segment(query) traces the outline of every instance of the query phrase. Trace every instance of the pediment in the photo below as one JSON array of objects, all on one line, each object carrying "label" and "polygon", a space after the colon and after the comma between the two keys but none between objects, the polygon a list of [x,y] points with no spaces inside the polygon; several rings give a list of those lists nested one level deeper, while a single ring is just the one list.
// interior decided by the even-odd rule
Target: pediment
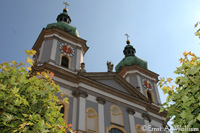
[{"label": "pediment", "polygon": [[117,73],[113,72],[104,72],[94,73],[90,72],[92,73],[84,73],[80,74],[83,75],[83,76],[93,80],[94,81],[95,79],[95,81],[111,88],[114,89],[120,93],[125,93],[131,96],[139,99],[144,101],[148,101],[148,99],[139,91],[123,78]]}]

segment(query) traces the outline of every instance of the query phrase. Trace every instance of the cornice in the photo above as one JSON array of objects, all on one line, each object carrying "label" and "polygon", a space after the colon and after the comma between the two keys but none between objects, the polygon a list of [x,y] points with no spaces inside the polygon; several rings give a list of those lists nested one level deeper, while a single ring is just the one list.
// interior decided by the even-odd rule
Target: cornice
[{"label": "cornice", "polygon": [[[55,27],[49,29],[43,28],[35,43],[33,47],[31,48],[37,51],[41,46],[43,41],[45,40],[45,36],[55,34],[64,38],[66,38],[71,41],[82,45],[84,53],[83,51],[84,55],[85,54],[89,48],[86,44],[86,40],[83,39],[70,34],[66,32]],[[50,38],[52,38],[51,36]]]},{"label": "cornice", "polygon": [[157,80],[155,81],[158,82],[159,81],[158,78],[159,75],[149,70],[144,68],[137,65],[132,65],[134,66],[127,66],[122,69],[119,73],[119,75],[123,77],[123,76],[127,76],[125,74],[129,71],[134,71],[135,70],[139,71],[139,72],[144,74]]}]

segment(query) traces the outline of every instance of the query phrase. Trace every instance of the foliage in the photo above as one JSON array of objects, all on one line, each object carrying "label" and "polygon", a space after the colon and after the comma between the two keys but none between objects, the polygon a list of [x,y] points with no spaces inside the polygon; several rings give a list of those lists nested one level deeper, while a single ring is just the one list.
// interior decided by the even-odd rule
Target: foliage
[{"label": "foliage", "polygon": [[67,129],[71,130],[71,125],[66,125],[62,117],[63,114],[60,113],[61,106],[57,106],[62,102],[67,102],[67,99],[65,97],[61,102],[55,94],[61,92],[58,85],[56,85],[52,79],[54,73],[44,72],[38,72],[35,74],[33,74],[30,66],[32,66],[34,62],[30,57],[34,55],[36,52],[32,50],[27,50],[26,53],[28,55],[27,59],[25,63],[19,63],[19,64],[14,61],[10,62],[7,62],[0,64],[0,128],[1,132],[9,133],[10,132],[26,132],[30,133],[45,132],[57,132],[55,133],[63,132]]},{"label": "foliage", "polygon": [[176,86],[172,85],[170,88],[169,84],[173,80],[169,77],[165,82],[165,78],[161,78],[159,85],[162,89],[164,93],[164,94],[168,94],[168,96],[166,101],[163,105],[165,106],[161,109],[162,112],[165,108],[168,112],[168,116],[169,118],[173,118],[172,121],[173,121],[173,125],[182,125],[183,128],[186,125],[188,125],[188,128],[199,128],[200,126],[200,81],[200,58],[198,57],[194,54],[190,52],[184,52],[183,55],[185,57],[180,59],[181,66],[177,68],[175,72],[174,70],[174,73],[180,75],[176,78],[175,82]]},{"label": "foliage", "polygon": [[[195,35],[199,37],[200,40],[200,29],[198,29],[195,33]],[[195,24],[195,28],[199,26],[198,25],[200,24],[200,22],[198,22]]]}]

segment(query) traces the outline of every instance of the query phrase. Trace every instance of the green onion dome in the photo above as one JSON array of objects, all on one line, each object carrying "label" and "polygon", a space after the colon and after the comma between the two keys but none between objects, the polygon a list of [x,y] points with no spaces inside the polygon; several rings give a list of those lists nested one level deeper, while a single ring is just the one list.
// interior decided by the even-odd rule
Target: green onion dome
[{"label": "green onion dome", "polygon": [[146,61],[141,59],[136,56],[135,55],[136,51],[134,47],[131,45],[130,46],[130,42],[131,41],[127,40],[127,44],[124,49],[123,52],[125,56],[117,65],[115,68],[116,72],[120,72],[124,67],[129,66],[137,65],[146,69],[147,69],[147,63]]},{"label": "green onion dome", "polygon": [[47,25],[46,28],[47,29],[54,27],[58,28],[71,34],[75,36],[79,37],[78,31],[77,31],[76,27],[75,27],[71,25],[70,26],[71,20],[71,19],[67,12],[67,9],[64,9],[62,14],[61,12],[59,15],[58,15],[56,20],[58,21],[56,23],[52,23]]}]

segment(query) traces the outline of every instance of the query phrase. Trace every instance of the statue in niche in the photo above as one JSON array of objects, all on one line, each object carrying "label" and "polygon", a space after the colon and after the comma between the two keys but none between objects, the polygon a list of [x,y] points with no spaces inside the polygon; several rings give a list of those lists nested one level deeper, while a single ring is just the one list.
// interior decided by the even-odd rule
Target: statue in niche
[{"label": "statue in niche", "polygon": [[113,64],[112,63],[107,61],[107,66],[108,72],[112,72],[113,70]]}]

